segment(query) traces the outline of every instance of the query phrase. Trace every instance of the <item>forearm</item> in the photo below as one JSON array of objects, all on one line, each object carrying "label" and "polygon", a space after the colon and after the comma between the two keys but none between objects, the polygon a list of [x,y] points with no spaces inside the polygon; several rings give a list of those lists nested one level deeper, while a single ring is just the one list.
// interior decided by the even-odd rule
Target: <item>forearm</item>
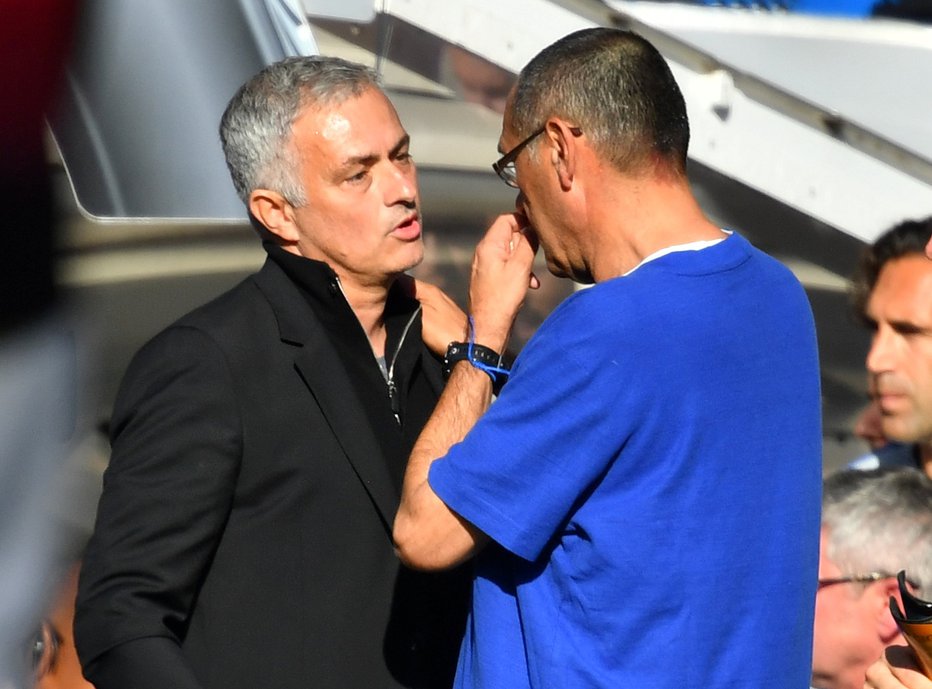
[{"label": "forearm", "polygon": [[[427,478],[433,461],[445,456],[453,445],[463,440],[489,406],[492,396],[492,381],[489,374],[464,361],[456,364],[438,404],[413,449],[405,476],[400,507],[394,525],[394,538],[399,557],[412,568],[441,569],[456,565],[472,555],[487,542],[487,536],[454,512],[435,494]],[[470,306],[473,316],[468,333],[469,341],[501,353],[507,345],[511,328],[531,279],[531,268],[536,247],[516,214],[506,214],[495,220],[476,250],[470,283]],[[421,297],[428,303],[436,301],[427,293]]]},{"label": "forearm", "polygon": [[410,567],[425,569],[442,569],[456,565],[469,557],[487,541],[485,535],[447,507],[433,491],[428,481],[428,474],[432,463],[446,454],[450,447],[461,441],[491,403],[492,389],[490,376],[466,362],[461,362],[454,367],[444,392],[412,451],[405,476],[400,507],[394,523],[394,538],[399,557]]}]

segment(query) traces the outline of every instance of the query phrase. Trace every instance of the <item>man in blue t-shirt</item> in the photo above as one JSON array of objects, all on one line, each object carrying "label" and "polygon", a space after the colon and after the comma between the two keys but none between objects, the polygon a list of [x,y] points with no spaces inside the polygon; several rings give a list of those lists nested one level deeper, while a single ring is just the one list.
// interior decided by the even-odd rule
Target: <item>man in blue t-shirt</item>
[{"label": "man in blue t-shirt", "polygon": [[[471,327],[463,343],[452,343],[447,353],[448,386],[410,457],[394,534],[400,558],[417,568],[438,569],[475,557],[472,613],[460,654],[456,687],[803,688],[809,677],[818,552],[821,469],[820,395],[814,326],[804,291],[788,270],[737,235],[713,225],[700,210],[686,178],[688,125],[683,98],[664,59],[646,40],[628,31],[593,29],[571,34],[544,50],[523,70],[508,100],[500,143],[504,156],[493,166],[505,182],[519,189],[518,212],[497,219],[477,248],[470,288]],[[556,309],[522,351],[496,403],[490,407],[493,388],[507,377],[500,356],[529,283],[537,241],[552,273],[595,285],[572,296]]]}]

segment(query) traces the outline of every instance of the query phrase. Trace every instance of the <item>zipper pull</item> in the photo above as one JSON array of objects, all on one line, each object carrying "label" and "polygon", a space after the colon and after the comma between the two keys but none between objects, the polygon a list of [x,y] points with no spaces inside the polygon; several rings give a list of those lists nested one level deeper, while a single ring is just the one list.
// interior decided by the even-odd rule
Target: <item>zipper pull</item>
[{"label": "zipper pull", "polygon": [[400,412],[401,412],[399,395],[394,381],[390,378],[388,381],[388,389],[392,411],[397,423],[401,426],[401,419]]}]

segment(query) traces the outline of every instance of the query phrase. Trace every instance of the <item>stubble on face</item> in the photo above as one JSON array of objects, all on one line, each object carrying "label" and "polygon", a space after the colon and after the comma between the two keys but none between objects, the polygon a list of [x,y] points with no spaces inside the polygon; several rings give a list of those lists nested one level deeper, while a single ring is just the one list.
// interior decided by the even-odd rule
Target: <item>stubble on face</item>
[{"label": "stubble on face", "polygon": [[932,442],[932,263],[922,254],[914,254],[891,260],[882,268],[867,304],[866,315],[876,328],[867,361],[871,393],[880,408],[883,433],[887,438],[904,442]]},{"label": "stubble on face", "polygon": [[301,253],[307,257],[325,261],[344,279],[366,284],[382,284],[421,262],[423,254],[416,172],[408,150],[409,140],[392,105],[380,90],[370,89],[358,96],[326,109],[305,111],[296,121],[293,131],[295,145],[300,152],[302,182],[307,193],[308,203],[296,211],[302,237]]}]

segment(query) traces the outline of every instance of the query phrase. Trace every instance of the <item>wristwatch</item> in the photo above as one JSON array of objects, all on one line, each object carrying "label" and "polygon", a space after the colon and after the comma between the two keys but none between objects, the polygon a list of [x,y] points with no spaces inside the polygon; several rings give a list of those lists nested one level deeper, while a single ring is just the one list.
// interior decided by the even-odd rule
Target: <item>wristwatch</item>
[{"label": "wristwatch", "polygon": [[483,371],[489,375],[493,383],[493,392],[497,395],[508,378],[510,372],[501,355],[491,348],[482,345],[463,342],[451,342],[447,348],[443,363],[443,373],[445,379],[449,378],[456,363],[463,361],[467,361],[473,366]]}]

